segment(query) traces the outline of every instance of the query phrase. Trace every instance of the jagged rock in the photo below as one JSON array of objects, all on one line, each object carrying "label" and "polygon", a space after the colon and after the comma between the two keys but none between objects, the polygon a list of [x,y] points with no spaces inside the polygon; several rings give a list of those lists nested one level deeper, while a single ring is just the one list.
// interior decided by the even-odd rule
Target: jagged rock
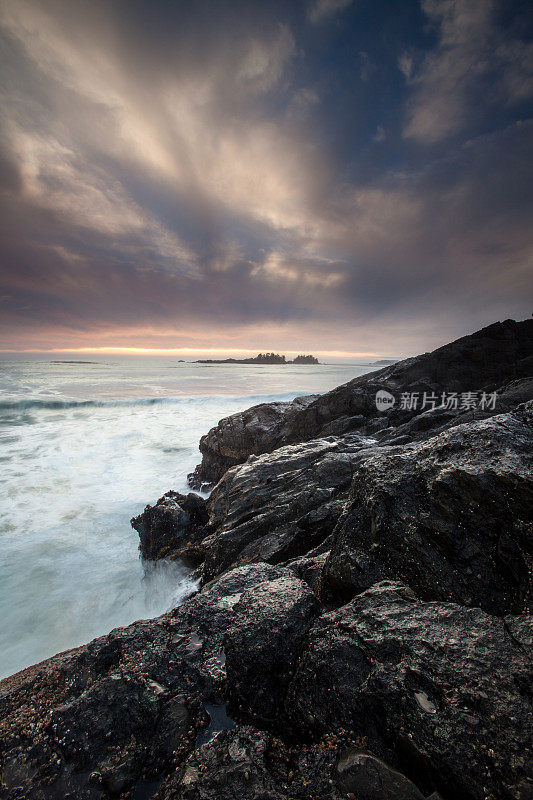
[{"label": "jagged rock", "polygon": [[245,592],[253,592],[257,586],[280,579],[294,576],[294,571],[285,567],[275,567],[262,562],[238,567],[227,572],[216,580],[204,585],[201,591],[185,603],[175,609],[171,613],[172,622],[170,627],[172,631],[177,631],[179,636],[184,631],[195,632],[200,639],[200,647],[205,651],[206,646],[221,650],[226,631],[235,619],[235,607]]},{"label": "jagged rock", "polygon": [[155,800],[232,800],[239,797],[248,800],[311,800],[315,798],[322,800],[345,800],[346,796],[334,782],[336,753],[335,746],[287,747],[278,739],[263,731],[244,725],[230,731],[223,731],[192,754],[187,761],[183,770],[171,777],[156,796]]},{"label": "jagged rock", "polygon": [[332,535],[329,535],[322,543],[305,555],[291,560],[285,563],[292,568],[291,569],[317,593],[318,591],[318,583],[323,571],[326,560],[329,555],[332,541]]},{"label": "jagged rock", "polygon": [[223,636],[236,615],[233,609],[243,591],[268,581],[295,574],[289,569],[258,563],[226,573],[219,581],[185,601],[179,608],[156,619],[121,628],[82,647],[54,657],[0,682],[0,760],[4,795],[8,800],[62,798],[70,793],[78,800],[103,800],[133,789],[142,780],[163,777],[184,761],[194,747],[197,731],[208,725],[207,704],[226,702],[226,679],[223,658]]},{"label": "jagged rock", "polygon": [[273,719],[281,709],[289,681],[306,635],[312,622],[319,610],[315,595],[304,582],[294,576],[287,575],[277,579],[265,582],[245,592],[234,608],[234,620],[225,637],[226,664],[231,702],[245,712]]},{"label": "jagged rock", "polygon": [[286,712],[293,723],[317,735],[343,728],[360,737],[366,747],[393,767],[398,767],[426,793],[435,788],[445,796],[482,800],[489,798],[527,798],[533,787],[528,777],[533,735],[531,709],[531,651],[520,634],[523,629],[519,621],[517,638],[511,621],[490,616],[479,609],[468,609],[451,603],[419,602],[410,589],[397,583],[384,582],[369,589],[338,610],[323,615],[310,630],[307,646],[300,660],[288,694]]},{"label": "jagged rock", "polygon": [[[165,690],[157,683],[133,675],[124,675],[116,671],[90,686],[78,697],[54,709],[51,715],[51,729],[65,759],[78,771],[88,767],[105,773],[110,758],[130,746],[133,738],[147,742],[158,717]],[[138,776],[141,754],[137,752],[137,764],[132,763],[129,772],[130,783]]]},{"label": "jagged rock", "polygon": [[270,774],[267,765],[269,741],[270,737],[264,732],[260,732],[248,727],[244,727],[234,731],[225,731],[193,753],[187,761],[181,775],[173,777],[157,796],[157,800],[231,800],[237,798],[246,798],[246,800],[279,800],[286,797],[285,793],[278,792],[275,781]]},{"label": "jagged rock", "polygon": [[341,754],[337,767],[339,785],[345,793],[351,792],[358,800],[401,800],[424,800],[424,796],[420,791],[409,779],[374,756],[351,748]]},{"label": "jagged rock", "polygon": [[203,580],[209,580],[229,567],[258,560],[279,563],[303,555],[321,543],[332,531],[342,510],[352,478],[352,466],[356,455],[363,446],[372,445],[371,441],[355,435],[339,439],[332,437],[295,446],[289,446],[259,457],[253,456],[243,465],[228,470],[214,490],[208,503],[210,511],[209,526],[214,534],[204,543],[206,555],[203,570]]},{"label": "jagged rock", "polygon": [[214,484],[220,479],[226,470],[235,465],[242,463],[252,454],[260,454],[271,451],[281,443],[284,427],[289,423],[292,417],[316,399],[316,395],[297,398],[291,402],[264,403],[252,407],[243,412],[224,418],[200,440],[200,450],[203,456],[202,463],[188,476],[191,488],[200,489],[207,484]]},{"label": "jagged rock", "polygon": [[[402,392],[419,392],[421,400],[425,391],[440,396],[441,392],[495,391],[510,381],[522,378],[531,378],[532,371],[531,356],[533,349],[533,319],[517,323],[513,320],[493,324],[471,335],[463,337],[434,351],[398,362],[381,370],[361,376],[321,396],[293,417],[284,429],[284,442],[304,441],[322,434],[337,419],[354,417],[361,433],[370,433],[364,423],[377,415],[396,426],[419,414],[422,408],[410,411],[398,409],[398,404],[383,416],[376,410],[375,395],[379,389],[389,390],[399,400]],[[366,421],[359,425],[360,415]]]},{"label": "jagged rock", "polygon": [[520,404],[525,403],[533,398],[533,379],[527,378],[509,382],[498,390],[494,408],[482,410],[457,411],[439,407],[422,412],[412,417],[406,422],[385,428],[374,433],[375,440],[382,444],[403,444],[410,442],[422,441],[443,431],[461,424],[482,420],[503,413],[513,410]]},{"label": "jagged rock", "polygon": [[322,592],[342,603],[383,578],[404,580],[421,598],[449,600],[480,607],[492,613],[517,612],[527,608],[530,601],[530,567],[533,554],[531,535],[533,520],[533,482],[531,474],[533,435],[530,411],[524,410],[458,426],[420,444],[361,451],[355,458],[355,475],[348,503],[334,533],[331,549],[321,579]]},{"label": "jagged rock", "polygon": [[[198,480],[221,480],[208,501],[171,492],[134,520],[145,558],[183,558],[201,567],[203,587],[179,607],[157,619],[135,623],[0,682],[0,729],[1,795],[8,800],[108,800],[114,797],[205,800],[244,797],[253,800],[367,798],[427,795],[452,800],[530,800],[533,791],[528,763],[531,753],[531,618],[513,612],[527,608],[533,499],[530,469],[532,403],[510,410],[531,396],[532,321],[517,324],[508,320],[433,352],[360,378],[321,397],[258,407],[224,421],[204,438]],[[486,412],[377,410],[374,401],[377,387],[395,391],[502,389],[495,408]],[[347,604],[322,614],[316,595],[326,604]]]},{"label": "jagged rock", "polygon": [[131,525],[139,534],[140,543],[139,548],[144,559],[181,558],[194,565],[202,562],[205,556],[201,546],[201,541],[205,536],[205,526],[208,520],[208,514],[205,501],[202,497],[193,493],[185,495],[170,491],[157,501],[156,506],[147,505],[143,513],[131,520]]},{"label": "jagged rock", "polygon": [[[422,409],[400,410],[398,406],[402,392],[435,393],[438,397],[443,392],[495,391],[520,378],[532,378],[533,320],[518,322],[511,320],[493,324],[469,336],[463,337],[432,352],[401,361],[377,371],[357,378],[317,398],[300,398],[292,404],[262,404],[224,419],[200,441],[202,461],[190,477],[192,488],[199,488],[202,482],[216,483],[228,468],[245,461],[250,454],[270,452],[281,446],[331,434],[340,435],[355,430],[364,435],[370,435],[387,426],[399,427],[421,413]],[[384,414],[377,410],[374,397],[380,388],[392,392],[397,399],[396,406]],[[519,402],[531,399],[531,383],[523,382]],[[462,416],[459,410],[447,416],[451,419]],[[505,405],[499,405],[494,414],[508,409]]]}]

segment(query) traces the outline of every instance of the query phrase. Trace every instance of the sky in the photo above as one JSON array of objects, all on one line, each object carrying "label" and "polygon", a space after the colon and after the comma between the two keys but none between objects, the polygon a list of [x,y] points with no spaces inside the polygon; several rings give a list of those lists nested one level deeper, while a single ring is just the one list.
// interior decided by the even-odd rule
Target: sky
[{"label": "sky", "polygon": [[528,317],[532,313],[533,197],[533,7],[527,2],[488,0],[216,0],[0,0],[0,351],[117,349],[225,353],[265,350],[342,354],[409,355],[430,349],[500,319]]}]

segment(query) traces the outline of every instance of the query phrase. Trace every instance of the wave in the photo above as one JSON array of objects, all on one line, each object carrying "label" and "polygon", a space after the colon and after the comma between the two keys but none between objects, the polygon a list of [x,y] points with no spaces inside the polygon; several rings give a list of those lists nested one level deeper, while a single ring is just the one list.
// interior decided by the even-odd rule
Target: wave
[{"label": "wave", "polygon": [[295,397],[295,393],[285,393],[283,394],[255,395],[205,395],[199,396],[193,395],[177,397],[175,396],[138,398],[119,400],[99,400],[95,399],[77,400],[41,399],[12,400],[0,401],[0,411],[24,411],[32,409],[57,410],[76,408],[100,408],[127,407],[161,405],[203,403],[211,401],[221,401],[250,402],[250,406],[262,402],[286,402],[291,400]]}]

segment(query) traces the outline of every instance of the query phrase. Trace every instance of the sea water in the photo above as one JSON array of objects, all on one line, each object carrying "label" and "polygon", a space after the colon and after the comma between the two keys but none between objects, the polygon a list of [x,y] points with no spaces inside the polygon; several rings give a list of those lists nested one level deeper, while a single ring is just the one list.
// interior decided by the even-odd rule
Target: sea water
[{"label": "sea water", "polygon": [[132,357],[78,360],[59,357],[53,360],[0,360],[0,678],[66,649],[138,619],[153,617],[178,604],[193,587],[185,567],[173,562],[143,563],[139,558],[137,533],[130,527],[130,519],[170,489],[187,492],[186,476],[199,461],[198,439],[223,417],[260,402],[292,399],[299,395],[323,392],[373,368],[368,365],[205,365],[178,362],[174,359]]}]

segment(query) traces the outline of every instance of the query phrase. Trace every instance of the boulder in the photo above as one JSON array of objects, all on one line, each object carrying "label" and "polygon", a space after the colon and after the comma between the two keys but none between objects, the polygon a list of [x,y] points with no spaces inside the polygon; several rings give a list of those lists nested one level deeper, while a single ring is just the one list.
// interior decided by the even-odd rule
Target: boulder
[{"label": "boulder", "polygon": [[493,614],[516,613],[528,608],[531,597],[531,576],[533,508],[533,483],[531,470],[533,447],[532,413],[526,406],[515,412],[457,426],[421,443],[363,450],[355,457],[353,481],[348,502],[333,534],[331,548],[320,580],[322,597],[343,603],[383,578],[403,580],[423,599],[451,600],[470,606],[478,606]]},{"label": "boulder", "polygon": [[286,712],[293,724],[315,736],[344,729],[357,737],[364,749],[406,774],[425,794],[438,789],[443,796],[484,800],[488,797],[526,799],[533,788],[528,778],[533,734],[531,707],[531,651],[522,617],[499,618],[452,603],[422,602],[403,584],[382,581],[341,608],[323,615],[313,626],[287,695]]},{"label": "boulder", "polygon": [[280,578],[262,583],[244,592],[234,609],[234,619],[225,636],[226,665],[231,703],[246,713],[273,720],[281,711],[287,688],[306,635],[319,609],[315,595],[304,582],[294,576],[286,575]]},{"label": "boulder", "polygon": [[273,453],[250,457],[245,464],[228,470],[215,488],[208,502],[210,538],[204,541],[205,561],[203,568],[203,580],[210,580],[225,570],[238,564],[259,561],[278,563],[303,555],[323,542],[333,529],[341,513],[351,482],[355,457],[362,447],[371,446],[373,441],[355,435],[342,438],[330,437],[279,449]]},{"label": "boulder", "polygon": [[342,753],[337,765],[338,781],[343,791],[347,793],[351,793],[359,800],[413,800],[424,800],[424,796],[416,786],[402,774],[391,768],[381,760],[368,753],[362,752],[353,747]]},{"label": "boulder", "polygon": [[234,800],[239,797],[248,800],[281,800],[287,796],[284,792],[280,792],[268,768],[268,753],[270,737],[266,733],[244,726],[234,731],[224,731],[190,755],[182,771],[171,778],[157,795],[156,800],[219,800]]},{"label": "boulder", "polygon": [[252,453],[257,455],[274,450],[282,440],[284,429],[295,415],[316,399],[316,395],[304,397],[299,397],[290,402],[263,403],[223,419],[202,438],[199,445],[202,456],[202,463],[188,477],[191,488],[196,489],[206,488],[216,483],[228,468],[244,462]]},{"label": "boulder", "polygon": [[208,519],[205,499],[193,493],[185,495],[170,491],[157,501],[156,506],[147,505],[143,513],[131,520],[131,525],[139,534],[140,543],[139,547],[142,557],[149,560],[165,558],[177,559],[181,558],[193,565],[200,563],[205,555],[200,543],[206,534],[205,529]]},{"label": "boulder", "polygon": [[226,704],[227,689],[223,647],[224,635],[235,617],[234,608],[242,593],[268,581],[295,575],[290,569],[258,563],[229,572],[216,583],[186,600],[180,607],[156,619],[135,623],[39,664],[0,682],[0,761],[3,797],[14,800],[32,796],[41,800],[71,796],[81,800],[103,800],[158,781],[177,770],[194,748],[198,732],[209,729],[209,706]]}]

